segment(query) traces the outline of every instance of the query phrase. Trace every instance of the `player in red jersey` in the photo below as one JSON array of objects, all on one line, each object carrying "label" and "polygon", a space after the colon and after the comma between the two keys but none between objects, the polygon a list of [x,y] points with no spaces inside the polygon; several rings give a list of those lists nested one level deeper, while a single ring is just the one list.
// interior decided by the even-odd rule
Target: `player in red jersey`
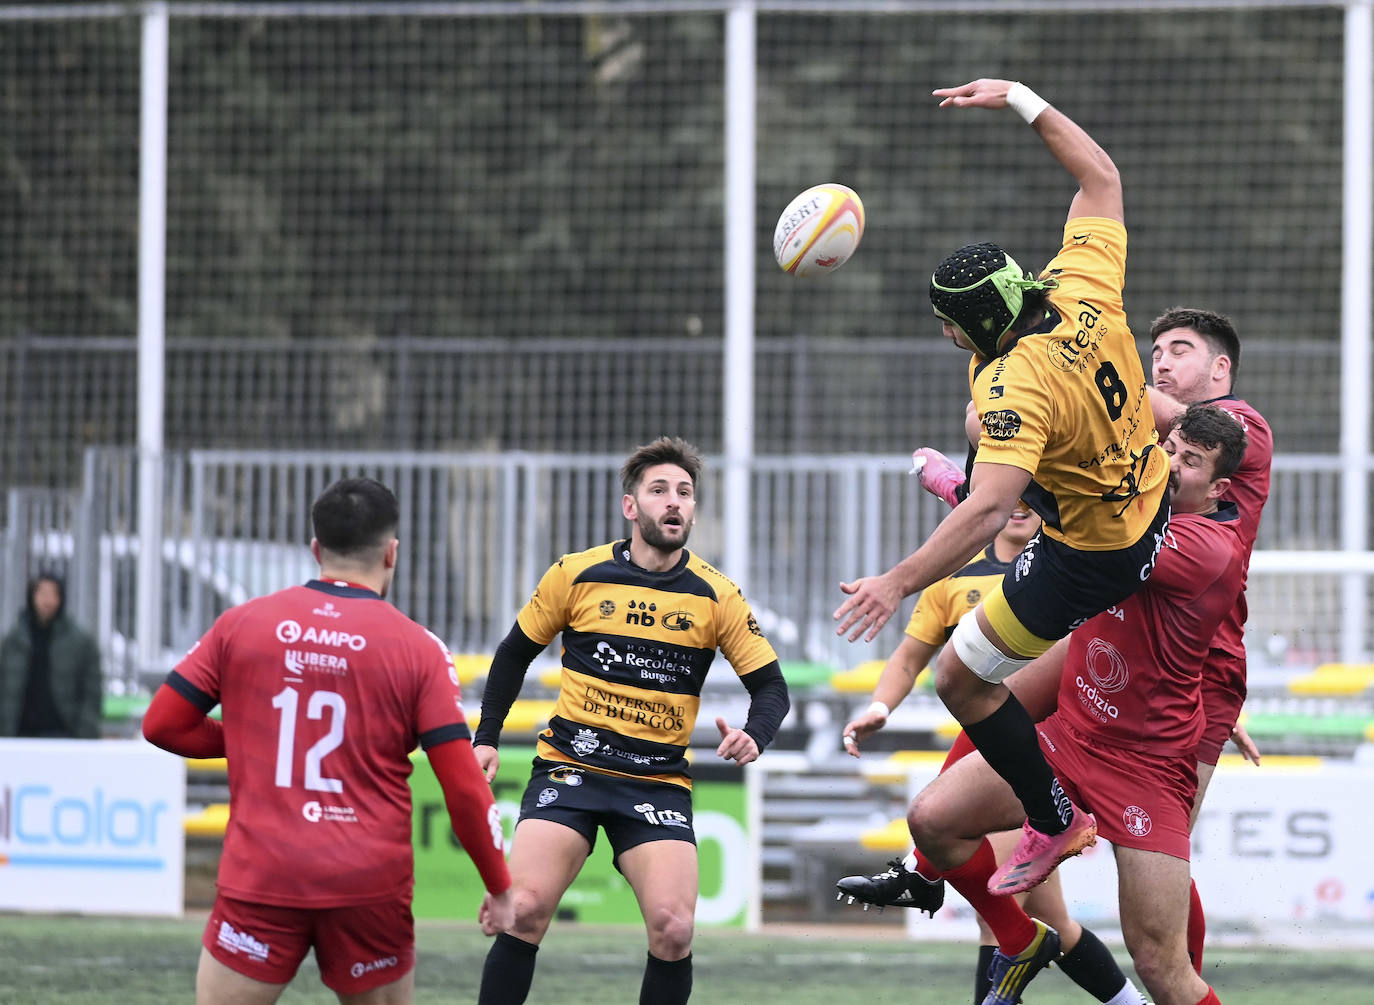
[{"label": "player in red jersey", "polygon": [[[151,743],[188,758],[227,757],[231,803],[215,901],[205,932],[197,976],[197,1002],[275,1003],[312,946],[325,984],[343,1000],[359,1003],[407,1003],[413,999],[414,959],[412,813],[408,779],[413,749],[423,746],[443,789],[452,825],[490,891],[479,917],[487,935],[507,927],[513,912],[498,809],[472,750],[456,673],[444,643],[384,601],[397,561],[399,508],[391,491],[371,479],[349,477],[329,486],[312,505],[313,551],[321,569],[320,578],[237,606],[224,613],[176,667],[154,697],[142,726]],[[217,704],[222,707],[222,723],[206,717]]]},{"label": "player in red jersey", "polygon": [[[1116,851],[1123,935],[1138,972],[1158,1005],[1209,1005],[1219,1000],[1188,963],[1185,933],[1188,893],[1189,820],[1197,785],[1195,750],[1205,723],[1198,698],[1201,671],[1218,624],[1234,604],[1244,576],[1236,505],[1220,501],[1245,450],[1245,433],[1231,416],[1215,406],[1193,405],[1185,412],[1164,446],[1170,454],[1174,515],[1153,573],[1142,591],[1088,621],[1053,652],[1067,651],[1056,711],[1039,725],[1040,746],[1072,798],[1089,808]],[[1008,786],[973,752],[937,778],[914,801],[907,820],[923,857],[966,897],[994,930],[1003,949],[994,956],[986,1005],[1010,1005],[1053,956],[1051,931],[1025,914],[1012,898],[988,895],[985,882],[997,865],[984,835],[1012,827],[1024,811]]]},{"label": "player in red jersey", "polygon": [[[875,686],[871,705],[846,723],[842,735],[843,748],[853,757],[861,756],[861,744],[887,724],[892,711],[909,695],[918,677],[964,615],[994,588],[1039,528],[1041,520],[1021,504],[985,552],[958,572],[923,590],[901,642],[888,659]],[[1055,962],[1062,972],[1099,1001],[1111,1005],[1143,1005],[1144,999],[1096,935],[1069,915],[1056,870],[1043,884],[1018,896],[1026,913],[1049,924],[1059,934],[1061,953]],[[874,876],[847,876],[837,881],[838,899],[847,896],[850,902],[913,908],[933,914],[944,902],[944,882],[925,880],[915,852],[890,861],[885,871]],[[999,942],[986,922],[978,916],[980,940],[974,979],[974,1004],[983,1001],[990,987],[987,975]],[[945,760],[942,772],[974,748],[962,731]],[[989,836],[1000,859],[1010,851],[1020,833],[1011,831]],[[944,461],[943,454],[921,447],[913,455],[919,462]],[[1015,674],[1007,684],[1028,709],[1032,707]]]},{"label": "player in red jersey", "polygon": [[[1253,406],[1233,394],[1234,381],[1240,362],[1240,340],[1229,318],[1210,310],[1175,306],[1158,317],[1151,324],[1153,402],[1161,424],[1168,424],[1188,403],[1209,402],[1227,410],[1247,431],[1248,447],[1225,497],[1237,505],[1244,569],[1247,573],[1262,511],[1268,496],[1273,449],[1272,433],[1265,419]],[[1194,824],[1226,739],[1233,738],[1244,756],[1258,765],[1260,753],[1237,721],[1247,693],[1244,627],[1248,612],[1243,583],[1238,603],[1224,618],[1213,641],[1202,678],[1202,702],[1207,724],[1198,746],[1198,790],[1192,814]],[[1190,899],[1189,952],[1200,973],[1205,926],[1201,903],[1194,884]]]}]

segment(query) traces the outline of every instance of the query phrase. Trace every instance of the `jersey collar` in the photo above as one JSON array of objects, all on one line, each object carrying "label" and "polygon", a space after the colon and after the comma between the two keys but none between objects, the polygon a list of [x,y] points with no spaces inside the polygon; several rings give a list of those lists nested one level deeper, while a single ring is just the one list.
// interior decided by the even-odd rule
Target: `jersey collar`
[{"label": "jersey collar", "polygon": [[312,579],[305,584],[306,587],[337,597],[365,599],[381,599],[377,592],[368,587],[342,580],[328,580]]}]

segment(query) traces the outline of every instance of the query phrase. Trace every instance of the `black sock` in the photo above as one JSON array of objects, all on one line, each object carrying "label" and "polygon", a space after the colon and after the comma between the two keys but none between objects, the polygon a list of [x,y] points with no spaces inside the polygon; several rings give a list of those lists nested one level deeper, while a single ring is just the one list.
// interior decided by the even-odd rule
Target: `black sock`
[{"label": "black sock", "polygon": [[975,974],[974,991],[974,1005],[981,1005],[991,988],[991,982],[987,974],[998,946],[992,945],[979,945],[977,969]]},{"label": "black sock", "polygon": [[1069,801],[1064,798],[1057,779],[1039,747],[1034,724],[1029,715],[1014,695],[1009,692],[1007,700],[992,714],[979,722],[964,725],[965,732],[987,762],[1011,787],[1023,806],[1031,826],[1045,834],[1058,834],[1067,829]]},{"label": "black sock", "polygon": [[687,1005],[692,989],[692,958],[690,954],[682,959],[675,961],[666,961],[653,956],[650,952],[647,957],[639,1000],[640,1005]]},{"label": "black sock", "polygon": [[1063,973],[1100,1002],[1107,1002],[1122,990],[1128,980],[1107,948],[1092,931],[1084,927],[1081,935],[1073,949],[1055,961]]},{"label": "black sock", "polygon": [[478,1005],[523,1005],[529,992],[535,967],[538,946],[506,933],[501,933],[496,936],[484,962]]}]

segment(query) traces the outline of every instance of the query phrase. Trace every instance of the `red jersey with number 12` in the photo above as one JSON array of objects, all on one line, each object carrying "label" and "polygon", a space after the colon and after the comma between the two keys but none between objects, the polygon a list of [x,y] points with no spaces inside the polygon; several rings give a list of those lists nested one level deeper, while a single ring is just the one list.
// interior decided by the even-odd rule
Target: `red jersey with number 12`
[{"label": "red jersey with number 12", "polygon": [[330,907],[383,901],[409,894],[413,884],[412,815],[409,782],[412,749],[469,737],[456,674],[444,643],[369,590],[343,583],[315,581],[250,601],[224,613],[175,670],[205,700],[206,708],[221,704],[232,807],[217,881],[221,894],[279,906]]},{"label": "red jersey with number 12", "polygon": [[1094,741],[1120,748],[1149,751],[1153,756],[1193,753],[1205,723],[1199,694],[1201,669],[1221,619],[1234,607],[1244,578],[1236,505],[1228,502],[1211,515],[1173,514],[1153,572],[1140,591],[1079,627],[1072,634],[1055,716]]}]

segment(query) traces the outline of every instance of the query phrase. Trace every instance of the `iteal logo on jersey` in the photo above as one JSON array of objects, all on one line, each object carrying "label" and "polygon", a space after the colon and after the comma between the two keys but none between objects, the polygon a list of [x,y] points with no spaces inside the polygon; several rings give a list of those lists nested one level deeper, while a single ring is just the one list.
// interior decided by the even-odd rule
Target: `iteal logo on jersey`
[{"label": "iteal logo on jersey", "polygon": [[639,625],[645,627],[652,627],[656,622],[656,617],[654,613],[656,609],[656,604],[641,601],[637,602],[632,600],[625,618],[625,623]]},{"label": "iteal logo on jersey", "polygon": [[276,636],[279,641],[288,644],[292,644],[300,640],[302,635],[302,627],[298,622],[288,619],[279,623],[276,629]]}]

